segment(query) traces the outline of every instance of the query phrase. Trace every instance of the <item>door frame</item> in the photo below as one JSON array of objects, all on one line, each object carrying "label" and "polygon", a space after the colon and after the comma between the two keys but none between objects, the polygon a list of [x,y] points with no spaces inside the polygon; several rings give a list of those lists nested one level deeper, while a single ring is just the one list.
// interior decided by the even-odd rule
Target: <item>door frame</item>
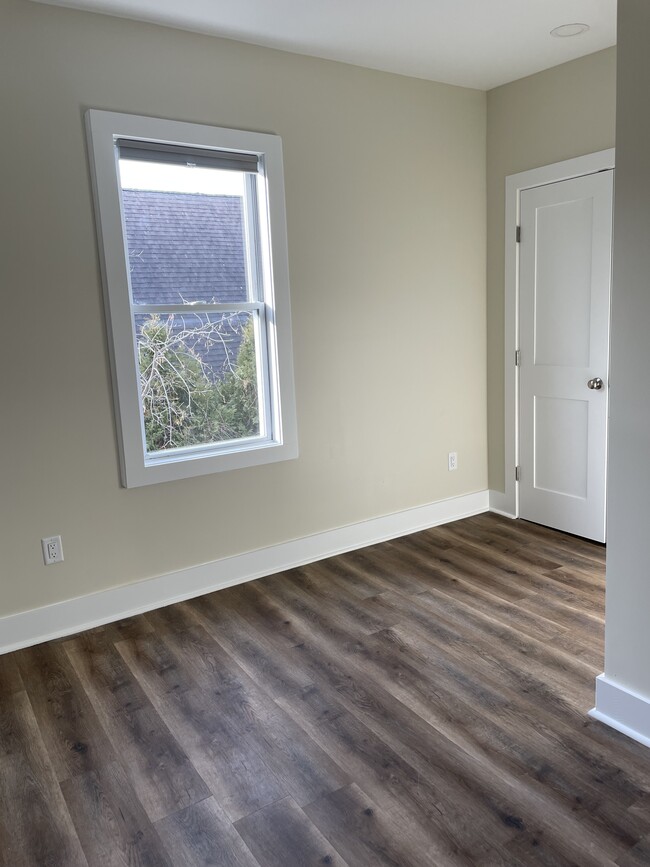
[{"label": "door frame", "polygon": [[519,465],[519,371],[515,354],[519,347],[519,256],[518,229],[520,222],[520,199],[522,191],[615,168],[615,149],[611,148],[579,157],[515,174],[506,177],[505,214],[505,296],[504,300],[505,318],[504,341],[504,447],[505,489],[503,493],[496,491],[490,491],[490,510],[513,518],[519,518],[519,486],[516,480],[516,469]]}]

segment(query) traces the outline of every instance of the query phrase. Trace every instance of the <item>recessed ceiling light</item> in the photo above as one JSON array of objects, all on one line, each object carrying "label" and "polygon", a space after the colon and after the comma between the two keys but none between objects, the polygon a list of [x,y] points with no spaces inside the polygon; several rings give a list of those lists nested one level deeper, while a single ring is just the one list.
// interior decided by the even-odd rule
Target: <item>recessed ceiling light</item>
[{"label": "recessed ceiling light", "polygon": [[561,38],[578,36],[586,32],[590,29],[589,25],[582,23],[572,23],[559,26],[550,31],[552,36]]}]

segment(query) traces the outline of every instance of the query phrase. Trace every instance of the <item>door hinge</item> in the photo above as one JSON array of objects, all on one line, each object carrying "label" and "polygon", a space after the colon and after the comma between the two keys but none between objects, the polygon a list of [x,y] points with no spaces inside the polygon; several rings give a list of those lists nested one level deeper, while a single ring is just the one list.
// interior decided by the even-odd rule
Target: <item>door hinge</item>
[{"label": "door hinge", "polygon": [[519,243],[521,242],[521,226],[517,226],[516,229],[516,242]]},{"label": "door hinge", "polygon": [[515,481],[518,482],[521,480],[521,470],[520,466],[516,466],[515,469]]},{"label": "door hinge", "polygon": [[519,349],[515,350],[515,366],[517,367],[521,366],[521,351],[522,350]]}]

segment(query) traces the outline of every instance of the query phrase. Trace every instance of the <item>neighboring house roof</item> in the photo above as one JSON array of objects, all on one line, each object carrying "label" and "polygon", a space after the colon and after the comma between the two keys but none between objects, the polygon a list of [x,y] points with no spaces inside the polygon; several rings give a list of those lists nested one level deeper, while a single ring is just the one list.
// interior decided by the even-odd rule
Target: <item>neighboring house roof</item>
[{"label": "neighboring house roof", "polygon": [[[191,301],[231,303],[247,300],[242,201],[240,197],[123,189],[123,209],[129,255],[130,275],[133,299],[136,304],[174,304],[189,302],[188,313],[182,316],[185,327],[196,327],[198,320],[192,312]],[[236,361],[242,334],[236,330],[224,328],[224,342],[213,345],[206,351],[199,344],[195,348],[216,375],[220,375],[228,364]],[[175,332],[182,327],[180,316],[175,314]]]},{"label": "neighboring house roof", "polygon": [[247,301],[244,253],[242,201],[239,197],[125,189],[122,195],[128,245],[133,297],[136,303],[181,303],[185,301],[227,302]]}]

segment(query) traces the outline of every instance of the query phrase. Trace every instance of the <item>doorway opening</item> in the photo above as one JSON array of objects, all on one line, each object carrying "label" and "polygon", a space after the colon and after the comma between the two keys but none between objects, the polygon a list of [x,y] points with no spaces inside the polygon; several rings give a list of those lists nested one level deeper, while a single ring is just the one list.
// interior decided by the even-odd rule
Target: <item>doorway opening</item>
[{"label": "doorway opening", "polygon": [[[570,507],[557,505],[562,502],[574,506],[585,499],[585,488],[595,489],[588,475],[598,465],[604,486],[607,415],[607,378],[611,236],[611,188],[615,153],[612,149],[510,176],[506,183],[505,387],[505,492],[491,495],[491,508],[513,517],[525,517],[557,527]],[[578,455],[579,430],[585,434],[600,408],[601,458]],[[576,388],[572,397],[559,392],[549,395],[545,385],[532,380],[551,376],[561,386],[560,361],[566,361]],[[582,523],[561,525],[560,529],[604,541],[604,489],[601,495],[602,531]],[[524,489],[526,478],[545,503],[546,511],[523,514],[530,509]],[[537,392],[538,400],[532,402],[523,418],[521,386],[526,387],[525,364],[534,372],[528,392]],[[601,275],[594,290],[590,276],[578,278],[579,266],[587,264]],[[549,252],[547,267],[537,268],[536,255],[539,239]],[[533,283],[533,297],[522,298],[522,267],[528,269],[527,279]],[[592,339],[604,347],[604,355],[592,354]],[[555,510],[561,520],[553,521],[552,492],[559,494]],[[527,213],[531,226],[521,227]],[[608,300],[602,301],[604,279]],[[592,338],[592,322],[596,327]]]}]

